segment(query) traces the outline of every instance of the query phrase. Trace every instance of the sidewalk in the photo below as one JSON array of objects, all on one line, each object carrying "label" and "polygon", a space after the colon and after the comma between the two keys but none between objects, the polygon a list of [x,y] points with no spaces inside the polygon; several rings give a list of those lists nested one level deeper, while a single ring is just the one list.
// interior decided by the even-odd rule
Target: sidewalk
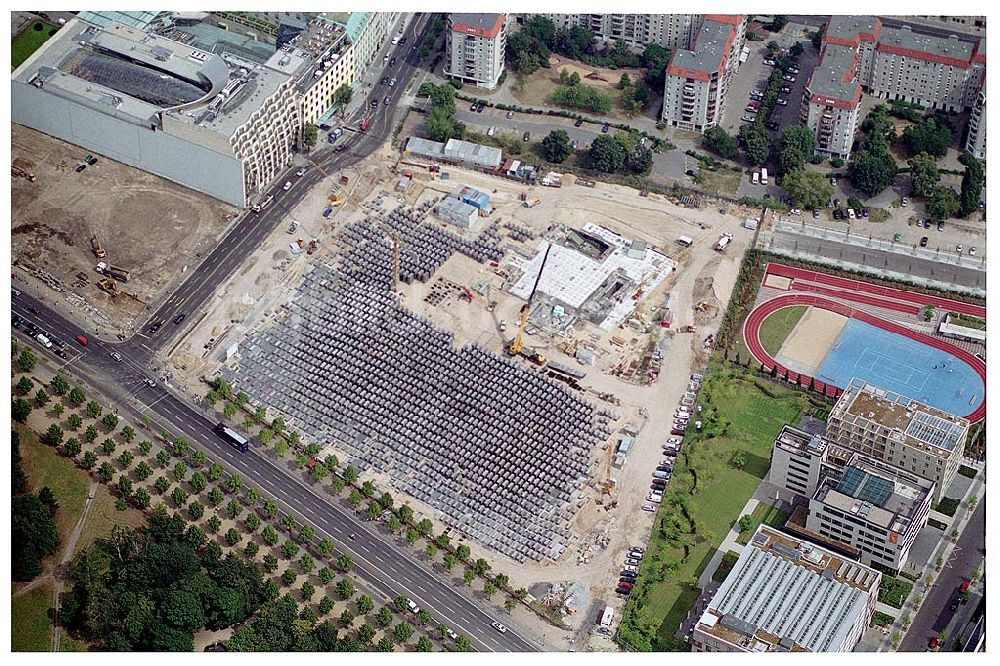
[{"label": "sidewalk", "polygon": [[[955,518],[949,526],[948,534],[942,533],[941,540],[920,572],[913,590],[901,609],[892,608],[883,611],[896,617],[896,621],[890,626],[878,646],[877,651],[894,651],[892,644],[892,635],[899,630],[901,643],[912,625],[904,627],[901,621],[904,616],[908,616],[912,621],[916,616],[918,609],[913,602],[915,596],[919,595],[922,603],[937,581],[939,570],[934,566],[939,557],[945,563],[942,569],[946,566],[955,548],[957,542],[947,536],[952,529],[957,529],[960,536],[975,511],[967,506],[967,499],[973,495],[983,501],[985,484],[982,480],[982,475],[978,475],[961,499],[960,506]],[[933,582],[928,585],[923,582],[929,576]],[[980,467],[982,465],[974,463],[970,466]]]}]

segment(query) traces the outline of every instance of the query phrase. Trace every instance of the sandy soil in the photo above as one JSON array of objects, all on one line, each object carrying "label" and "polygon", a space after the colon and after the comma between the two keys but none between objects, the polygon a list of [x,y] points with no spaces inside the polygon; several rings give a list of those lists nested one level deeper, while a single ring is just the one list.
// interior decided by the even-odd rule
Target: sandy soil
[{"label": "sandy soil", "polygon": [[[201,254],[210,249],[225,229],[236,209],[212,198],[153,175],[97,155],[98,163],[78,173],[74,170],[86,154],[86,150],[19,125],[12,125],[12,158],[16,164],[36,174],[36,183],[18,177],[11,180],[12,260],[19,269],[14,271],[19,288],[29,288],[60,300],[66,298],[90,313],[93,322],[126,330],[144,312],[146,305],[153,306],[181,272],[197,263]],[[94,270],[97,260],[90,241],[95,234],[108,254],[104,261],[131,271],[130,281],[118,285],[124,293],[113,300],[96,286],[101,276]],[[43,269],[60,281],[63,292],[57,294],[34,275],[36,269]],[[76,281],[79,273],[85,274],[86,282]]]},{"label": "sandy soil", "polygon": [[793,367],[813,377],[825,358],[830,348],[837,339],[848,321],[847,317],[821,308],[809,307],[782,344],[778,357],[790,360]]},{"label": "sandy soil", "polygon": [[584,63],[553,55],[549,60],[551,67],[555,72],[556,81],[564,69],[569,74],[576,73],[582,78],[582,83],[607,90],[615,89],[623,74],[627,74],[632,81],[642,80],[645,73],[643,69],[623,69],[613,70],[605,68],[591,66]]}]

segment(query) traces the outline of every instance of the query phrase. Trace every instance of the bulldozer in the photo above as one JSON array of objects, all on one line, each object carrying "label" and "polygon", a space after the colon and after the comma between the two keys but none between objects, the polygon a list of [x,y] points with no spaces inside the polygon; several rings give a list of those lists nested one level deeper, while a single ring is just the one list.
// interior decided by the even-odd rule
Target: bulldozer
[{"label": "bulldozer", "polygon": [[99,240],[95,233],[90,240],[92,247],[94,253],[97,258],[102,259],[106,257],[106,252]]},{"label": "bulldozer", "polygon": [[104,278],[98,281],[98,287],[113,297],[118,297],[121,293],[116,282],[112,279],[108,278]]}]

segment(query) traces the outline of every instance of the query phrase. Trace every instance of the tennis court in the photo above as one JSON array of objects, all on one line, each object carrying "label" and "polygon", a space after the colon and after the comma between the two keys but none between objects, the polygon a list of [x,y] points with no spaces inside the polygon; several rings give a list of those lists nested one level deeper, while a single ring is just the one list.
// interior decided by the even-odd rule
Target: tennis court
[{"label": "tennis court", "polygon": [[815,377],[839,387],[846,387],[853,376],[950,413],[962,416],[971,413],[984,399],[985,387],[977,371],[948,352],[852,318],[828,352]]}]

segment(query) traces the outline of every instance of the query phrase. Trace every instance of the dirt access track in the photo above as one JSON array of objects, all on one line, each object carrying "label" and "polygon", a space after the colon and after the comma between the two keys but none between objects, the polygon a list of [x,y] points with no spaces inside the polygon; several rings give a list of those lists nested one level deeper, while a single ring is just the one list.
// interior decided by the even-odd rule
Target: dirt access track
[{"label": "dirt access track", "polygon": [[[236,209],[224,203],[151,174],[94,154],[99,162],[78,173],[76,169],[89,151],[22,126],[12,124],[12,163],[36,175],[36,182],[13,176],[11,185],[12,257],[16,286],[60,300],[65,298],[78,307],[72,310],[86,312],[88,328],[109,326],[126,330],[137,322],[147,305],[153,306],[185,269],[192,269],[223,232]],[[114,299],[96,286],[102,276],[95,271],[97,259],[91,245],[91,237],[96,234],[108,255],[102,260],[131,272],[129,281],[118,285],[122,293]],[[56,294],[37,277],[38,268],[61,282],[62,293]],[[77,277],[82,272],[88,280],[81,284]]]}]

